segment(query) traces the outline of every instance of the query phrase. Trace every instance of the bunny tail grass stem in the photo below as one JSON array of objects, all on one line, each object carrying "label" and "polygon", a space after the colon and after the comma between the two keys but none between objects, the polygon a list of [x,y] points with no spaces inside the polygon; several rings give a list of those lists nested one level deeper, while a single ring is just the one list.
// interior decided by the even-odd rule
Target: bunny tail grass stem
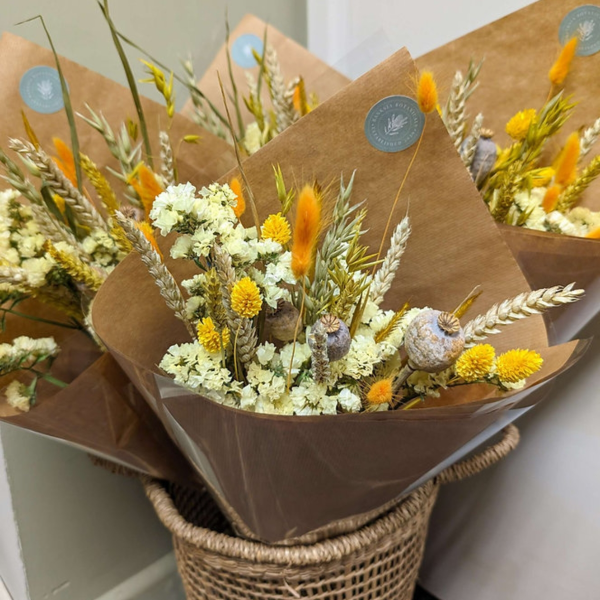
[{"label": "bunny tail grass stem", "polygon": [[295,347],[298,335],[300,324],[302,322],[305,305],[306,297],[306,283],[303,277],[302,295],[302,299],[300,308],[294,331],[294,335],[292,343],[293,344],[288,373],[286,386],[286,390],[289,391],[291,384],[293,364],[295,353]]},{"label": "bunny tail grass stem", "polygon": [[113,41],[123,67],[137,112],[148,166],[153,170],[153,162],[152,151],[146,122],[144,113],[135,78],[120,39],[118,32],[110,15],[108,0],[98,0],[98,4],[109,27]]},{"label": "bunny tail grass stem", "polygon": [[237,144],[231,117],[225,92],[219,72],[217,72],[218,80],[227,117],[228,125],[232,136],[236,159],[241,176],[244,182],[250,203],[253,219],[257,230],[257,234],[260,238],[261,226],[256,204],[255,199],[242,164],[238,143]]},{"label": "bunny tail grass stem", "polygon": [[[389,214],[378,252],[374,263],[378,262],[385,245],[395,210],[401,195],[402,191],[407,180],[412,167],[415,161],[422,143],[424,136],[427,122],[427,118],[425,118],[424,126],[418,141],[417,145],[410,162],[399,187]],[[373,275],[375,274],[376,264],[373,268]]]},{"label": "bunny tail grass stem", "polygon": [[137,226],[135,221],[124,216],[121,212],[117,211],[114,216],[134,248],[139,255],[159,289],[167,305],[184,324],[192,339],[196,340],[196,334],[186,315],[186,308],[185,301],[175,280],[146,236]]}]

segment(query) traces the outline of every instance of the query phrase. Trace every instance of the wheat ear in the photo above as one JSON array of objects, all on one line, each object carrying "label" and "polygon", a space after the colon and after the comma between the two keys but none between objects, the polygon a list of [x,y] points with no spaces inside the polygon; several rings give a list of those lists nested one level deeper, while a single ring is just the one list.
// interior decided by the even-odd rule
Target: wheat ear
[{"label": "wheat ear", "polygon": [[293,105],[293,94],[291,95],[286,87],[285,83],[276,51],[272,46],[267,45],[264,64],[270,93],[277,124],[278,133],[282,132],[296,120],[297,114]]},{"label": "wheat ear", "polygon": [[223,251],[220,247],[215,245],[213,248],[214,264],[221,286],[222,299],[227,318],[227,322],[230,332],[236,336],[235,341],[235,353],[243,365],[249,362],[254,358],[256,352],[257,338],[256,331],[251,320],[242,317],[235,312],[231,307],[231,290],[236,281],[235,273],[230,255]]},{"label": "wheat ear", "polygon": [[186,315],[186,304],[181,292],[174,278],[163,262],[161,258],[143,232],[139,230],[134,221],[124,216],[121,212],[117,210],[115,217],[131,243],[134,250],[138,252],[142,260],[159,289],[167,305],[185,325],[188,332],[194,340],[196,336],[194,330]]},{"label": "wheat ear", "polygon": [[100,214],[87,198],[76,189],[51,158],[42,149],[36,149],[34,145],[29,142],[12,138],[9,142],[9,147],[33,163],[44,182],[70,206],[80,224],[93,228],[107,230],[107,225]]},{"label": "wheat ear", "polygon": [[411,231],[410,222],[408,216],[405,216],[395,229],[392,235],[388,251],[380,267],[373,277],[373,281],[370,288],[370,296],[372,301],[379,305],[383,300],[386,293],[390,288],[394,280],[396,272],[400,264],[401,258],[405,251]]},{"label": "wheat ear", "polygon": [[481,133],[483,122],[483,116],[480,112],[475,118],[469,135],[464,142],[460,149],[460,155],[465,167],[470,168],[474,158],[477,146]]},{"label": "wheat ear", "polygon": [[465,341],[468,347],[490,335],[500,333],[498,327],[508,325],[524,318],[539,314],[550,308],[564,305],[578,300],[585,294],[583,289],[573,289],[576,284],[572,283],[564,287],[557,286],[524,293],[495,305],[484,314],[478,316],[466,324],[464,328]]},{"label": "wheat ear", "polygon": [[580,160],[589,153],[592,147],[596,142],[600,136],[600,118],[598,118],[592,125],[584,131],[581,137],[580,142]]},{"label": "wheat ear", "polygon": [[169,136],[167,132],[163,131],[159,133],[161,168],[161,173],[167,187],[169,186],[175,185],[176,181],[175,166],[174,161],[173,150]]}]

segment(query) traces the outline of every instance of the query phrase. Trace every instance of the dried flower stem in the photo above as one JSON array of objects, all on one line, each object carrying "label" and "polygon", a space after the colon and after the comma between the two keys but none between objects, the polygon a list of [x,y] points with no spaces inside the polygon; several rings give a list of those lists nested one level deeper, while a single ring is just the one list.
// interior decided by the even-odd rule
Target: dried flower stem
[{"label": "dried flower stem", "polygon": [[549,308],[560,306],[579,300],[585,292],[580,289],[573,289],[576,284],[572,283],[564,287],[558,286],[550,288],[544,288],[530,292],[524,293],[495,305],[484,314],[479,316],[467,323],[464,328],[465,340],[468,347],[490,335],[500,333],[499,326],[508,325],[524,318],[542,313]]},{"label": "dried flower stem", "polygon": [[139,253],[142,260],[159,289],[167,305],[184,324],[192,339],[196,339],[195,331],[188,319],[187,320],[185,301],[179,288],[174,278],[162,261],[160,257],[144,234],[137,228],[134,221],[124,216],[121,212],[117,211],[115,216],[119,224],[125,232],[135,251]]},{"label": "dried flower stem", "polygon": [[83,225],[93,228],[97,228],[107,230],[107,225],[101,215],[85,196],[78,191],[49,156],[42,150],[37,150],[32,143],[12,138],[8,144],[11,148],[32,162],[39,171],[42,179],[53,191],[63,198],[68,205],[72,208],[78,221]]},{"label": "dried flower stem", "polygon": [[407,243],[411,233],[410,221],[407,215],[397,226],[392,235],[388,251],[380,267],[374,276],[371,284],[370,291],[371,300],[378,305],[382,302],[386,293],[390,288],[393,282],[402,257],[406,249]]},{"label": "dried flower stem", "polygon": [[580,142],[580,160],[589,153],[592,147],[596,142],[600,136],[600,118],[598,118],[592,125],[584,131],[581,137]]}]

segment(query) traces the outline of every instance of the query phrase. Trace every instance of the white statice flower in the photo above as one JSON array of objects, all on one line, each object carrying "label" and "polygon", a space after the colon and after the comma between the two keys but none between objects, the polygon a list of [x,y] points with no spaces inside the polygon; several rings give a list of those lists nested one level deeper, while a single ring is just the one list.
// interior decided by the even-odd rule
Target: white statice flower
[{"label": "white statice flower", "polygon": [[337,396],[326,396],[327,386],[323,384],[318,384],[310,380],[306,380],[290,389],[289,396],[294,408],[294,414],[302,416],[307,416],[325,414],[337,414]]},{"label": "white statice flower", "polygon": [[206,281],[206,277],[204,273],[198,273],[191,278],[186,280],[183,280],[181,284],[186,290],[190,295],[199,295],[203,293]]},{"label": "white statice flower", "polygon": [[270,363],[273,359],[275,355],[276,349],[275,345],[269,342],[265,342],[257,347],[256,354],[257,359],[261,365],[265,366]]},{"label": "white statice flower", "polygon": [[528,215],[525,225],[529,229],[546,230],[545,223],[545,219],[546,213],[542,205],[544,197],[546,192],[546,188],[538,187],[523,191],[515,195],[514,201],[509,210],[507,217],[508,224],[517,225],[521,220],[523,214]]},{"label": "white statice flower", "polygon": [[[311,359],[311,351],[308,343],[302,343],[298,342],[286,344],[281,350],[279,354],[280,364],[286,373],[287,373],[290,368],[290,363],[292,362],[291,372],[294,376],[298,374],[303,366]],[[293,355],[293,363],[292,360],[292,353]]]},{"label": "white statice flower", "polygon": [[249,155],[251,155],[258,151],[264,144],[263,138],[263,134],[257,122],[253,120],[246,128],[243,141],[245,148]]},{"label": "white statice flower", "polygon": [[7,374],[18,369],[31,367],[49,358],[55,357],[58,353],[59,349],[54,339],[49,337],[36,339],[25,336],[19,336],[10,343],[0,343],[0,376]]},{"label": "white statice flower", "polygon": [[177,224],[183,221],[184,215],[188,215],[192,212],[196,199],[196,188],[189,183],[168,187],[165,191],[158,195],[155,199],[150,213],[150,217],[155,227],[160,229],[162,235],[166,235],[175,229]]},{"label": "white statice flower", "polygon": [[526,384],[527,380],[523,379],[513,383],[507,382],[502,382],[502,386],[507,389],[510,390],[519,390],[524,388]]},{"label": "white statice flower", "polygon": [[163,358],[159,366],[166,372],[174,377],[175,381],[184,387],[202,394],[210,390],[218,392],[223,396],[232,389],[232,375],[221,363],[221,359],[218,353],[210,354],[198,341],[194,342],[171,346]]},{"label": "white statice flower", "polygon": [[29,388],[20,382],[15,380],[8,385],[5,390],[5,394],[7,402],[10,406],[23,412],[27,412],[30,410],[32,397],[30,395]]},{"label": "white statice flower", "polygon": [[359,412],[362,408],[362,402],[360,396],[354,393],[348,388],[343,388],[339,393],[337,397],[337,401],[341,409],[345,412]]},{"label": "white statice flower", "polygon": [[454,369],[452,367],[438,373],[429,373],[422,371],[416,371],[410,375],[406,383],[413,388],[416,393],[425,396],[438,398],[440,395],[439,388],[446,389],[449,381],[454,375]]},{"label": "white statice flower", "polygon": [[600,212],[591,210],[585,207],[579,207],[579,206],[570,210],[566,215],[569,220],[580,229],[583,236],[600,227]]},{"label": "white statice flower", "polygon": [[344,375],[349,376],[355,379],[359,379],[371,375],[375,365],[382,359],[382,345],[376,343],[373,336],[366,334],[365,328],[361,327],[353,338],[348,354],[342,359],[331,364],[331,368],[332,374],[339,376]]},{"label": "white statice flower", "polygon": [[44,286],[46,283],[46,278],[48,274],[56,265],[55,261],[48,255],[37,258],[30,258],[22,261],[21,267],[26,273],[27,281],[27,285],[32,288],[38,288]]},{"label": "white statice flower", "polygon": [[101,267],[105,267],[116,264],[124,256],[112,236],[106,231],[102,229],[95,229],[81,241],[81,246],[84,251],[91,256],[93,265]]},{"label": "white statice flower", "polygon": [[558,211],[552,211],[546,215],[546,225],[548,230],[565,235],[576,236],[583,235],[579,228],[564,215]]},{"label": "white statice flower", "polygon": [[175,242],[171,248],[170,253],[171,257],[175,259],[181,258],[188,259],[192,259],[194,256],[193,250],[194,246],[194,240],[190,235],[186,234],[182,234],[177,238]]},{"label": "white statice flower", "polygon": [[269,369],[265,369],[258,363],[253,362],[248,366],[247,375],[247,381],[253,386],[256,391],[258,396],[258,400],[265,401],[273,403],[279,399],[286,391],[286,377],[277,374]]}]

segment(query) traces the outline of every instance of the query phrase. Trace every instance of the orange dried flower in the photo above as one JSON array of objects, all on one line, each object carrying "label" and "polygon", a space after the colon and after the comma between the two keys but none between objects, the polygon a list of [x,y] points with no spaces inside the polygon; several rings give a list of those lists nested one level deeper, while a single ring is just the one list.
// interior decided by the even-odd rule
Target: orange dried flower
[{"label": "orange dried flower", "polygon": [[429,113],[436,109],[438,102],[438,96],[437,87],[432,72],[428,71],[425,71],[421,74],[418,85],[417,96],[418,105],[422,112]]},{"label": "orange dried flower", "polygon": [[547,214],[555,210],[562,189],[558,185],[554,185],[547,189],[542,204],[542,206]]},{"label": "orange dried flower", "polygon": [[134,176],[130,178],[129,182],[135,190],[141,201],[145,211],[146,218],[148,218],[155,199],[158,195],[164,191],[162,186],[157,179],[153,171],[142,163],[137,169]]},{"label": "orange dried flower", "polygon": [[557,59],[549,71],[549,79],[553,85],[561,85],[568,75],[572,61],[577,49],[578,41],[578,37],[574,37],[568,41],[562,49]]},{"label": "orange dried flower", "polygon": [[321,218],[322,202],[320,197],[312,186],[306,185],[302,190],[298,199],[291,254],[292,253],[291,267],[294,276],[299,279],[309,274],[313,266],[315,253],[322,222]]},{"label": "orange dried flower", "polygon": [[374,382],[370,387],[366,397],[367,401],[370,405],[380,405],[391,401],[393,393],[392,384],[392,380],[388,378]]},{"label": "orange dried flower", "polygon": [[57,137],[53,137],[53,142],[58,156],[53,158],[54,162],[74,186],[77,187],[77,181],[75,165],[73,154],[71,150],[64,141]]},{"label": "orange dried flower", "polygon": [[577,165],[580,155],[580,140],[577,132],[573,132],[568,138],[555,166],[555,184],[562,186],[568,185],[574,181],[577,175]]},{"label": "orange dried flower", "polygon": [[163,255],[157,243],[156,239],[154,235],[152,226],[146,221],[141,222],[136,222],[135,224],[138,229],[143,233],[146,238],[151,244],[153,248],[157,253],[160,257],[162,261]]},{"label": "orange dried flower", "polygon": [[236,216],[239,219],[244,212],[246,207],[246,205],[241,184],[238,178],[235,177],[230,181],[229,186],[233,192],[237,197],[237,205],[233,209]]}]

